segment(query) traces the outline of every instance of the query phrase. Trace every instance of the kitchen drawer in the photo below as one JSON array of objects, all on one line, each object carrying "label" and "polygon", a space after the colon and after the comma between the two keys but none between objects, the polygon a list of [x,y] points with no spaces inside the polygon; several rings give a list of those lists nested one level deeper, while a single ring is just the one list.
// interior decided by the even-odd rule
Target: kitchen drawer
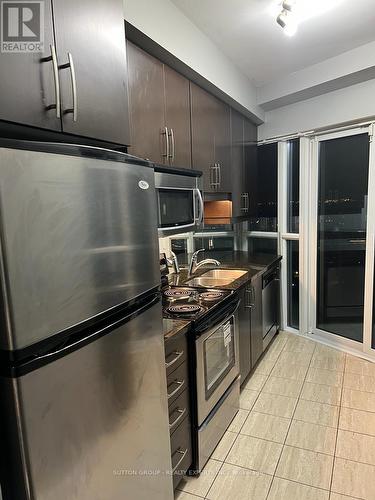
[{"label": "kitchen drawer", "polygon": [[177,369],[167,376],[167,384],[168,402],[169,406],[183,393],[188,386],[188,369],[186,361],[185,363],[181,364]]},{"label": "kitchen drawer", "polygon": [[169,419],[170,433],[172,434],[177,428],[182,421],[188,416],[190,412],[189,396],[189,392],[186,388],[183,393],[172,403],[169,406]]},{"label": "kitchen drawer", "polygon": [[190,421],[189,417],[184,420],[171,436],[171,452],[173,476],[173,485],[175,489],[191,465],[192,461],[191,431]]},{"label": "kitchen drawer", "polygon": [[187,359],[187,340],[185,334],[181,334],[171,338],[165,342],[165,348],[166,368],[167,376],[171,373],[180,365]]}]

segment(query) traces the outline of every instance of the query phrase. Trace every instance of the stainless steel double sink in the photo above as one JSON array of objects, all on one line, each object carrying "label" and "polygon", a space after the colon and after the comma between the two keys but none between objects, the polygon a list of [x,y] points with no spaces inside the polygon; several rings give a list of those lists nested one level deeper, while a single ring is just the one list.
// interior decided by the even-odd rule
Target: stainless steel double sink
[{"label": "stainless steel double sink", "polygon": [[200,276],[191,279],[184,284],[194,287],[217,287],[229,285],[241,277],[248,273],[246,270],[217,269],[207,271]]}]

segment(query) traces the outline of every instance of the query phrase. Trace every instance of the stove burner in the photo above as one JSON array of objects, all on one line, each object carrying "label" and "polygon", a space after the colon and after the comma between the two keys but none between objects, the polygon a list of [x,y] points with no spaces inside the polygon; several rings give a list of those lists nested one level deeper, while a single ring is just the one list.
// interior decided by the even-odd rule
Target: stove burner
[{"label": "stove burner", "polygon": [[211,292],[205,292],[200,294],[199,297],[201,299],[207,301],[211,301],[216,300],[222,297],[223,297],[224,294],[222,292],[216,291],[218,292],[213,291]]},{"label": "stove burner", "polygon": [[195,313],[201,311],[203,308],[201,306],[193,304],[183,304],[179,305],[175,305],[168,307],[167,311],[170,313],[175,314],[181,314]]},{"label": "stove burner", "polygon": [[164,295],[167,297],[175,299],[183,298],[187,298],[191,296],[193,293],[193,291],[192,290],[170,289],[166,291],[165,290]]}]

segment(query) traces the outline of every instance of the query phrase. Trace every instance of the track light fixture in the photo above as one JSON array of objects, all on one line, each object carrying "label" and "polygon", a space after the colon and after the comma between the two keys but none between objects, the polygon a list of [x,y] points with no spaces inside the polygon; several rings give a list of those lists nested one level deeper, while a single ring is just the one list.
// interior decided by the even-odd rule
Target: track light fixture
[{"label": "track light fixture", "polygon": [[282,10],[278,16],[276,20],[279,25],[283,28],[285,33],[290,36],[294,35],[297,30],[297,23],[293,13],[293,9],[297,0],[284,0],[282,3]]}]

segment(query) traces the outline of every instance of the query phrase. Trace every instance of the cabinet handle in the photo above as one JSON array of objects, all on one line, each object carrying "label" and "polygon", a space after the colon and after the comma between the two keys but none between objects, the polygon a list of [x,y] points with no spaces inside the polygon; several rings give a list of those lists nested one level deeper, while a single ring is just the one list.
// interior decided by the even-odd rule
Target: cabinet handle
[{"label": "cabinet handle", "polygon": [[243,211],[247,213],[249,209],[249,194],[247,193],[242,193],[241,196],[241,211]]},{"label": "cabinet handle", "polygon": [[174,354],[175,356],[172,361],[168,362],[165,363],[166,368],[170,368],[172,366],[183,356],[184,352],[185,351],[175,351],[171,354]]},{"label": "cabinet handle", "polygon": [[171,152],[169,155],[169,159],[170,159],[172,164],[174,163],[175,157],[175,141],[174,132],[172,128],[170,129],[171,145],[172,143]]},{"label": "cabinet handle", "polygon": [[217,187],[218,183],[217,165],[215,162],[214,164],[210,166],[210,185],[212,189],[215,189]]},{"label": "cabinet handle", "polygon": [[245,308],[250,309],[252,308],[252,292],[251,288],[247,288],[246,291],[246,303]]},{"label": "cabinet handle", "polygon": [[165,135],[166,141],[166,152],[163,154],[161,155],[165,158],[169,158],[169,136],[168,129],[169,128],[165,127],[162,133],[162,135]]},{"label": "cabinet handle", "polygon": [[185,380],[180,381],[176,380],[169,385],[177,384],[177,388],[173,391],[170,393],[168,393],[168,399],[169,399],[179,392],[185,384]]},{"label": "cabinet handle", "polygon": [[184,459],[186,455],[188,452],[188,447],[185,451],[179,450],[178,450],[174,453],[177,453],[181,455],[181,457],[179,461],[177,462],[176,466],[172,469],[172,473],[176,473],[175,472]]},{"label": "cabinet handle", "polygon": [[59,69],[64,69],[69,68],[70,70],[71,81],[72,95],[73,107],[68,109],[64,110],[64,114],[68,114],[73,113],[73,122],[77,122],[78,114],[78,103],[77,94],[76,75],[74,63],[72,54],[68,52],[68,63],[59,66]]},{"label": "cabinet handle", "polygon": [[222,187],[221,186],[221,164],[219,163],[217,164],[218,172],[218,188]]},{"label": "cabinet handle", "polygon": [[179,421],[183,418],[186,413],[186,408],[183,409],[177,408],[175,412],[178,413],[177,419],[176,417],[172,422],[169,423],[170,430],[171,429],[176,426]]},{"label": "cabinet handle", "polygon": [[60,83],[59,78],[57,57],[56,50],[54,45],[50,45],[50,49],[51,55],[50,57],[42,58],[40,62],[47,62],[51,61],[52,65],[54,78],[55,96],[55,104],[52,104],[46,107],[47,110],[56,109],[56,118],[60,119],[61,115],[60,89]]},{"label": "cabinet handle", "polygon": [[214,166],[215,177],[214,186],[215,189],[218,189],[220,185],[220,179],[219,168],[219,164],[217,163],[215,163]]}]

